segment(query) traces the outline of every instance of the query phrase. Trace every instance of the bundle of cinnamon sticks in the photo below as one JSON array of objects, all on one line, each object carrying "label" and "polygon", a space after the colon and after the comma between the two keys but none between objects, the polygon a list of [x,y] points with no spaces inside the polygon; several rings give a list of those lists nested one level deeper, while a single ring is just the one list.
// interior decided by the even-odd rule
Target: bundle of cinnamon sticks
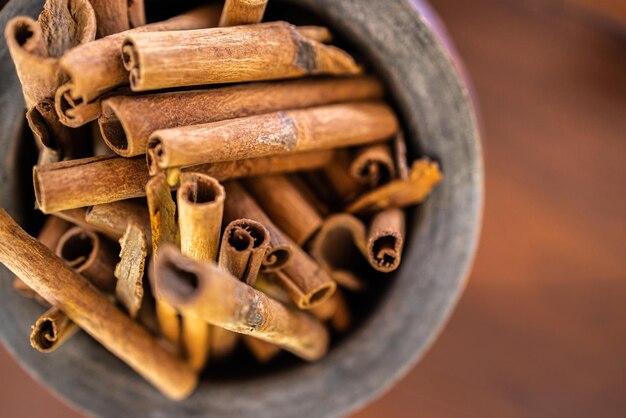
[{"label": "bundle of cinnamon sticks", "polygon": [[319,360],[328,350],[330,340],[348,331],[352,324],[350,300],[381,275],[398,269],[403,251],[406,219],[404,208],[422,202],[443,178],[437,163],[424,157],[409,164],[398,117],[385,101],[382,83],[344,50],[330,44],[333,38],[328,28],[262,21],[267,0],[227,0],[223,6],[210,4],[163,21],[147,24],[142,0],[47,0],[38,20],[18,16],[8,23],[4,33],[23,89],[28,123],[38,144],[39,156],[33,172],[36,207],[47,216],[37,240],[25,233],[4,210],[0,210],[0,261],[16,275],[14,286],[21,294],[38,299],[48,310],[33,320],[31,346],[45,353],[69,343],[77,328],[85,331],[172,399],[183,399],[194,390],[201,372],[246,347],[260,363],[268,363],[285,350],[307,361]]}]

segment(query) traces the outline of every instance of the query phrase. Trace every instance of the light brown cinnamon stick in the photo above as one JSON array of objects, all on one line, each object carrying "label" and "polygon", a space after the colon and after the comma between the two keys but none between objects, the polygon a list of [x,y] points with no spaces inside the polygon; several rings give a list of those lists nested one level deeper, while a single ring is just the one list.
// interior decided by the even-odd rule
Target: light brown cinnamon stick
[{"label": "light brown cinnamon stick", "polygon": [[[272,254],[273,246],[289,249],[290,253],[288,261],[282,265],[282,270],[275,271],[280,283],[300,309],[308,309],[322,302],[332,295],[336,287],[335,283],[326,272],[317,265],[298,245],[280,231],[241,185],[235,182],[227,182],[225,187],[228,198],[225,207],[225,219],[249,218],[259,222],[270,232],[270,252],[266,254],[266,260]],[[277,264],[271,265],[275,270]]]},{"label": "light brown cinnamon stick", "polygon": [[119,256],[120,260],[115,267],[114,274],[117,279],[115,290],[116,297],[128,312],[131,318],[135,318],[138,312],[141,307],[144,293],[143,284],[143,279],[145,267],[145,261],[148,254],[148,238],[144,229],[132,220],[127,223],[127,227],[123,235],[119,240],[120,248]]},{"label": "light brown cinnamon stick", "polygon": [[120,49],[124,39],[128,33],[152,31],[169,31],[187,29],[199,29],[216,25],[219,17],[219,8],[215,4],[202,7],[161,22],[154,23],[105,37],[70,50],[61,58],[59,65],[69,79],[63,86],[56,91],[55,104],[58,114],[64,116],[63,123],[75,126],[97,118],[100,114],[100,103],[98,99],[105,93],[117,87],[128,84],[128,73],[124,68],[120,54]]},{"label": "light brown cinnamon stick", "polygon": [[[342,102],[382,98],[383,91],[382,85],[372,76],[359,76],[337,79],[325,78],[246,84],[213,89],[172,92],[144,95],[119,95],[102,100],[102,116],[98,119],[105,142],[118,154],[127,157],[145,153],[149,136],[156,130],[191,125],[200,124],[270,112],[285,109],[293,109]],[[141,112],[142,117],[136,117]]]},{"label": "light brown cinnamon stick", "polygon": [[[22,230],[8,215],[5,211],[0,209],[0,262],[56,307],[62,310],[74,322],[165,394],[172,399],[182,399],[189,395],[197,383],[197,378],[191,368],[159,346],[158,342],[144,329],[119,310],[77,273],[73,271],[47,248]],[[51,272],[54,272],[55,280],[49,280]]]},{"label": "light brown cinnamon stick", "polygon": [[30,339],[30,343],[32,347],[43,353],[48,353],[54,351],[68,339],[75,334],[78,329],[77,325],[69,319],[66,314],[56,307],[52,307],[38,318],[32,328]]},{"label": "light brown cinnamon stick", "polygon": [[342,292],[338,290],[331,298],[311,311],[316,317],[322,321],[329,322],[334,330],[341,333],[346,331],[349,327],[351,323],[350,311]]},{"label": "light brown cinnamon stick", "polygon": [[328,335],[326,329],[316,320],[307,314],[288,308],[235,278],[224,270],[209,262],[199,262],[184,256],[173,245],[163,249],[156,261],[156,268],[151,271],[151,280],[163,298],[184,313],[191,314],[203,319],[210,323],[238,333],[253,335],[265,341],[273,343],[307,360],[317,360],[326,353],[328,345]]},{"label": "light brown cinnamon stick", "polygon": [[54,97],[56,88],[64,82],[65,77],[59,67],[59,57],[67,50],[79,44],[92,41],[96,33],[96,22],[93,9],[88,0],[47,0],[37,21],[25,16],[15,17],[8,22],[5,31],[5,37],[9,51],[16,67],[21,84],[28,109],[44,99]]},{"label": "light brown cinnamon stick", "polygon": [[281,348],[274,344],[272,344],[254,337],[250,335],[243,335],[243,341],[246,346],[250,351],[259,363],[267,363],[279,354],[281,350]]},{"label": "light brown cinnamon stick", "polygon": [[[300,35],[296,27],[285,22],[268,23],[191,31],[129,34],[124,42],[122,52],[125,68],[130,71],[129,81],[134,92],[174,87],[290,78],[323,74],[344,75],[361,73],[361,69],[348,54],[337,48],[325,45]],[[250,61],[251,53],[255,58]],[[181,61],[187,65],[181,66]]]},{"label": "light brown cinnamon stick", "polygon": [[146,154],[150,172],[155,173],[166,168],[191,166],[205,163],[234,160],[334,148],[380,141],[387,139],[395,133],[398,127],[398,122],[390,107],[380,102],[342,104],[314,107],[308,109],[284,111],[204,124],[160,130],[153,133],[149,140]]},{"label": "light brown cinnamon stick", "polygon": [[259,176],[248,179],[244,183],[255,199],[271,219],[282,231],[299,245],[303,245],[321,226],[323,221],[317,210],[308,202],[306,197],[286,175],[273,175],[271,176]]},{"label": "light brown cinnamon stick", "polygon": [[[181,245],[181,253],[191,258],[202,261],[216,261],[219,245],[225,195],[224,188],[212,177],[196,173],[183,173],[180,177],[180,186],[177,192],[177,205],[179,213],[179,225]],[[193,315],[184,315],[182,322],[182,340],[190,363],[195,370],[203,369],[208,358],[211,336],[209,326],[205,321]]]},{"label": "light brown cinnamon stick", "polygon": [[86,209],[85,216],[86,223],[96,228],[100,231],[107,231],[107,235],[115,239],[119,239],[126,233],[128,224],[132,222],[136,224],[148,239],[151,243],[151,230],[149,213],[144,200],[131,199],[133,200],[124,200],[92,206]]},{"label": "light brown cinnamon stick", "polygon": [[115,285],[115,278],[113,273],[117,257],[115,252],[111,245],[96,234],[88,230],[78,227],[73,227],[64,233],[59,240],[56,246],[55,252],[57,256],[63,259],[73,270],[82,275],[102,291],[108,293],[113,292]]},{"label": "light brown cinnamon stick", "polygon": [[221,15],[219,25],[220,27],[235,26],[258,23],[262,21],[265,10],[268,0],[226,0]]},{"label": "light brown cinnamon stick", "polygon": [[[143,157],[125,158],[110,156],[101,156],[49,164],[35,167],[33,173],[35,193],[38,208],[45,213],[50,213],[75,208],[102,204],[144,196],[146,184],[150,177]],[[332,151],[319,151],[276,157],[268,157],[194,166],[192,171],[210,175],[219,180],[265,174],[314,169],[321,166],[332,160],[333,155]]]},{"label": "light brown cinnamon stick", "polygon": [[254,284],[256,280],[269,246],[270,240],[270,234],[266,228],[259,222],[249,219],[238,219],[229,223],[224,231],[220,248],[218,264],[221,267],[229,271],[233,276],[250,285]]},{"label": "light brown cinnamon stick", "polygon": [[132,27],[130,18],[131,16],[131,4],[134,12],[133,18],[133,23],[138,24],[145,20],[145,16],[141,17],[139,11],[143,11],[143,7],[139,3],[143,4],[143,0],[90,0],[93,6],[95,12],[97,23],[97,37],[100,38],[113,34],[127,30]]},{"label": "light brown cinnamon stick", "polygon": [[352,213],[372,213],[390,207],[403,207],[419,203],[425,199],[442,179],[442,174],[437,163],[426,159],[414,161],[408,179],[397,179],[360,197],[346,208],[346,211]]}]

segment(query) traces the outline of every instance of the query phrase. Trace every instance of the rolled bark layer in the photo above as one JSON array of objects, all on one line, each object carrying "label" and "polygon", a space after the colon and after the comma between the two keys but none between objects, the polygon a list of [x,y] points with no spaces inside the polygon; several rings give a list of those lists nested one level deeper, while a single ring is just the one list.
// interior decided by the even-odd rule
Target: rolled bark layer
[{"label": "rolled bark layer", "polygon": [[379,271],[387,273],[396,270],[400,264],[404,241],[405,225],[405,215],[402,209],[394,208],[388,208],[374,215],[369,227],[367,242],[367,249],[368,261],[373,268]]},{"label": "rolled bark layer", "polygon": [[[133,91],[144,91],[175,87],[281,79],[323,74],[342,75],[358,74],[362,70],[347,53],[337,48],[319,43],[301,35],[294,26],[283,21],[259,24],[189,31],[129,34],[125,39],[122,51],[125,68],[130,71],[129,81]],[[252,61],[251,54],[255,57]]]},{"label": "rolled bark layer", "polygon": [[[102,100],[102,115],[98,120],[103,137],[110,148],[118,154],[127,157],[144,154],[149,136],[156,130],[207,123],[287,109],[295,109],[341,102],[380,99],[383,93],[382,86],[378,80],[370,76],[360,76],[337,79],[327,78],[258,83],[203,90],[183,91],[141,95],[119,95]],[[144,116],[140,118],[135,116],[140,113]]]},{"label": "rolled bark layer", "polygon": [[32,328],[30,339],[31,346],[42,353],[48,353],[54,351],[58,348],[68,339],[75,334],[78,329],[77,325],[69,319],[66,314],[56,307],[52,307],[38,318]]},{"label": "rolled bark layer", "polygon": [[224,268],[230,272],[233,276],[250,285],[254,284],[256,280],[269,246],[270,240],[270,234],[262,224],[256,221],[249,219],[238,219],[229,223],[225,229],[221,244],[218,263],[220,267]]},{"label": "rolled bark layer", "polygon": [[151,174],[170,167],[183,167],[206,163],[235,160],[308,151],[337,148],[382,141],[390,138],[398,130],[398,121],[390,108],[382,102],[367,102],[362,103],[338,104],[314,107],[301,110],[291,110],[191,126],[160,130],[153,133],[148,143],[146,155]]}]

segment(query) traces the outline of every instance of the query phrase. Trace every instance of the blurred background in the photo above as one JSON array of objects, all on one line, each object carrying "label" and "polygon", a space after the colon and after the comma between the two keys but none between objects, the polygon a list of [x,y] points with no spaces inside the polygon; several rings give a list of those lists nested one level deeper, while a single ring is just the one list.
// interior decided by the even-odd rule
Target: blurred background
[{"label": "blurred background", "polygon": [[[434,0],[430,2],[445,24],[472,81],[482,120],[486,165],[486,200],[483,233],[474,269],[467,288],[447,327],[422,361],[390,392],[357,414],[353,418],[396,417],[626,417],[626,0]],[[0,417],[83,418],[30,378],[0,346]]]}]

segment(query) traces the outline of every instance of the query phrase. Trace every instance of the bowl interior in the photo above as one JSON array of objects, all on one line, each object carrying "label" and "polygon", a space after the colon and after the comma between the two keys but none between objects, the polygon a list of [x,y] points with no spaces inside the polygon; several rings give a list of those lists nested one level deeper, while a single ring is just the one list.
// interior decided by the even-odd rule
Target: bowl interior
[{"label": "bowl interior", "polygon": [[[472,258],[478,235],[482,197],[482,168],[478,138],[472,111],[465,91],[447,55],[428,27],[409,4],[401,0],[381,2],[374,0],[303,0],[273,1],[266,12],[267,20],[284,19],[299,24],[323,23],[331,28],[339,45],[362,57],[387,84],[390,94],[389,99],[402,119],[411,158],[426,155],[439,161],[445,174],[443,182],[425,204],[411,211],[402,266],[393,276],[371,277],[372,291],[355,305],[366,307],[357,311],[359,325],[344,339],[339,339],[327,357],[317,363],[305,364],[286,354],[269,368],[258,368],[244,350],[236,354],[234,361],[211,370],[194,395],[184,402],[174,403],[164,398],[126,366],[82,332],[57,352],[43,355],[30,348],[28,341],[30,326],[43,309],[35,303],[17,296],[11,287],[11,274],[3,268],[0,272],[1,333],[6,345],[34,375],[80,408],[101,416],[223,416],[313,417],[341,415],[370,399],[392,383],[418,358],[435,335],[457,299]],[[34,147],[23,124],[23,105],[19,83],[2,39],[0,46],[0,105],[1,149],[5,159],[0,170],[0,203],[31,233],[35,232],[42,217],[33,210],[31,174]],[[36,16],[41,9],[42,1],[19,1],[13,0],[0,13],[2,28],[10,17],[20,14]],[[161,18],[170,13],[148,1],[146,9]],[[177,2],[177,8],[192,2]]]}]

